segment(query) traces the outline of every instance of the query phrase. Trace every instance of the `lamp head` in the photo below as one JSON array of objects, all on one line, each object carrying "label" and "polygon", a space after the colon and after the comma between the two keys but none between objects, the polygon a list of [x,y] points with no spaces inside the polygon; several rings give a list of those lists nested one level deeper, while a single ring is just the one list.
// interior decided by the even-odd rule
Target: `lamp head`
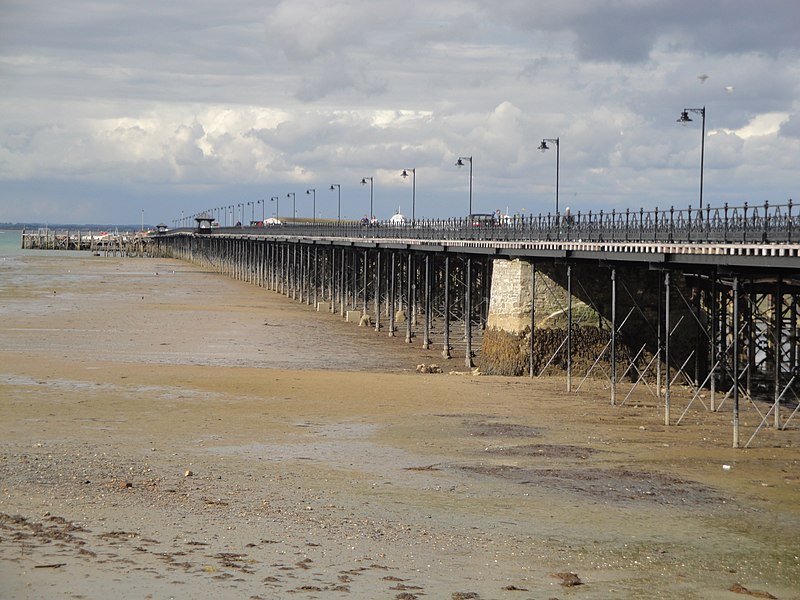
[{"label": "lamp head", "polygon": [[404,169],[401,174],[402,177],[405,178],[409,176],[408,170]]},{"label": "lamp head", "polygon": [[367,183],[367,179],[365,176],[363,179],[362,177],[361,183],[362,185],[366,185]]},{"label": "lamp head", "polygon": [[330,187],[330,191],[334,191],[335,187],[335,186],[333,183]]},{"label": "lamp head", "polygon": [[456,161],[455,166],[459,167],[463,167],[464,165],[462,158],[458,158],[457,163]]},{"label": "lamp head", "polygon": [[681,112],[681,116],[677,120],[677,122],[684,124],[688,123],[692,121],[688,114],[688,110],[684,110]]},{"label": "lamp head", "polygon": [[549,147],[544,139],[542,141],[538,148],[541,152],[544,152],[549,149]]}]

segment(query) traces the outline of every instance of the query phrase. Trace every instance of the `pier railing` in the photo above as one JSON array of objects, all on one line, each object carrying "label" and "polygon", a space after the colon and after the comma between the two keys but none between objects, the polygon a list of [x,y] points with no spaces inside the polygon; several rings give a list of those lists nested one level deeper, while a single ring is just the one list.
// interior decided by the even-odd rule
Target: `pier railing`
[{"label": "pier railing", "polygon": [[784,204],[772,205],[768,203],[736,206],[704,207],[701,211],[691,207],[645,210],[597,211],[521,216],[500,216],[496,219],[461,218],[407,221],[401,224],[387,221],[370,224],[355,222],[292,222],[262,227],[227,227],[214,229],[222,233],[243,233],[265,235],[292,235],[315,237],[373,237],[406,239],[530,241],[638,242],[692,243],[797,244],[800,216],[790,200]]}]

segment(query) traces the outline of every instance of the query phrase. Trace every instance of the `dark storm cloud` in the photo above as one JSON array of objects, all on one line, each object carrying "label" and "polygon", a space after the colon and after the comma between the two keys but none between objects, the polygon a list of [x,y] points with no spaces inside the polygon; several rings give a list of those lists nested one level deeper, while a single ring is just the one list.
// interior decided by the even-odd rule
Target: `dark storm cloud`
[{"label": "dark storm cloud", "polygon": [[521,0],[494,4],[487,11],[507,19],[512,26],[531,31],[563,32],[572,35],[579,58],[592,61],[642,62],[648,60],[653,49],[660,45],[711,54],[737,54],[760,51],[774,56],[784,52],[797,52],[800,44],[796,26],[800,19],[800,4],[794,0],[755,1],[751,0],[705,0],[701,2],[690,0],[624,0],[609,2],[586,0],[549,0],[537,2]]}]

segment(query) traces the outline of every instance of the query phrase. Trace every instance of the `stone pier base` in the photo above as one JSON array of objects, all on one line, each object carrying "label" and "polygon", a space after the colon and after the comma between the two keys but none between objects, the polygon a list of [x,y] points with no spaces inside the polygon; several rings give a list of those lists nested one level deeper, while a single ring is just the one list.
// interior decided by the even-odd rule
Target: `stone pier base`
[{"label": "stone pier base", "polygon": [[[490,307],[481,350],[481,371],[487,374],[518,376],[529,373],[531,365],[531,308],[535,308],[533,372],[538,374],[549,361],[549,371],[557,372],[566,369],[566,356],[563,343],[567,332],[566,289],[553,278],[537,269],[536,278],[536,289],[532,290],[533,269],[530,263],[519,259],[511,260],[496,259],[493,263]],[[587,369],[602,352],[609,338],[609,329],[603,326],[603,320],[583,301],[573,295],[573,368],[579,363]]]}]

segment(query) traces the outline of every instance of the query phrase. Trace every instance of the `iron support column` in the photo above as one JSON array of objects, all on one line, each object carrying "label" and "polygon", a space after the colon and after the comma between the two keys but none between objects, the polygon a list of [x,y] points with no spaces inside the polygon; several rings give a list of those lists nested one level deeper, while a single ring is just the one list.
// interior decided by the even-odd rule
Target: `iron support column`
[{"label": "iron support column", "polygon": [[444,283],[444,309],[443,338],[443,344],[442,357],[445,359],[451,359],[450,348],[450,326],[449,322],[450,314],[450,255],[446,253],[445,258]]},{"label": "iron support column", "polygon": [[664,298],[665,302],[664,307],[665,333],[664,354],[665,370],[664,415],[664,422],[665,426],[670,426],[670,402],[671,398],[670,381],[670,290],[670,272],[666,270],[664,278],[664,287],[665,285]]},{"label": "iron support column", "polygon": [[412,321],[413,309],[412,305],[413,301],[412,294],[412,277],[413,253],[409,252],[407,257],[406,274],[406,326],[406,331],[405,342],[410,344],[412,340]]},{"label": "iron support column", "polygon": [[739,448],[739,329],[738,325],[739,319],[739,283],[738,276],[734,276],[733,281],[733,325],[732,329],[733,341],[732,371],[733,377],[733,448]]},{"label": "iron support column", "polygon": [[346,252],[345,248],[341,248],[341,253],[339,283],[340,316],[344,317],[345,313],[346,297],[346,275],[347,267]]},{"label": "iron support column", "polygon": [[617,306],[616,287],[616,268],[612,268],[611,271],[611,405],[616,406],[617,382],[617,369],[616,362],[617,358],[616,353],[617,343],[616,336],[617,332],[616,311]]},{"label": "iron support column", "polygon": [[567,349],[566,347],[567,356],[566,392],[571,392],[572,360],[572,272],[571,265],[567,265],[567,270]]},{"label": "iron support column", "polygon": [[464,308],[465,330],[466,347],[465,352],[465,365],[468,369],[473,367],[472,354],[472,325],[471,320],[472,304],[471,300],[472,292],[472,262],[471,257],[467,257],[465,268],[465,285]]},{"label": "iron support column", "polygon": [[773,423],[776,430],[780,429],[780,398],[782,393],[781,386],[782,352],[783,301],[782,277],[778,276],[776,285],[775,299],[773,303],[773,312],[775,339],[774,342],[774,367],[775,371],[774,376],[774,419]]},{"label": "iron support column", "polygon": [[711,366],[710,381],[710,412],[716,412],[716,386],[717,370],[716,366],[717,360],[717,331],[718,327],[717,318],[718,307],[717,292],[717,275],[715,271],[711,279],[710,300],[710,353],[710,362]]},{"label": "iron support column", "polygon": [[390,280],[388,288],[389,300],[389,330],[388,337],[395,337],[395,307],[396,303],[395,300],[396,266],[395,253],[391,251],[390,258],[391,262],[390,269]]},{"label": "iron support column", "polygon": [[374,298],[375,324],[375,331],[379,332],[381,327],[380,322],[381,283],[381,250],[376,250],[375,269]]},{"label": "iron support column", "polygon": [[536,267],[535,263],[531,263],[531,286],[530,290],[531,296],[530,336],[529,341],[529,377],[533,378],[534,374],[535,354],[534,355],[535,345],[535,333],[536,329],[535,316],[536,292]]},{"label": "iron support column", "polygon": [[431,291],[430,278],[430,258],[429,254],[425,254],[424,271],[424,322],[423,345],[423,349],[429,349],[431,341],[430,338],[430,329],[431,321],[430,316],[431,302],[430,295]]},{"label": "iron support column", "polygon": [[367,314],[368,292],[368,266],[369,262],[368,257],[368,249],[364,249],[363,254],[363,267],[362,278],[363,292],[362,315],[363,316]]}]

